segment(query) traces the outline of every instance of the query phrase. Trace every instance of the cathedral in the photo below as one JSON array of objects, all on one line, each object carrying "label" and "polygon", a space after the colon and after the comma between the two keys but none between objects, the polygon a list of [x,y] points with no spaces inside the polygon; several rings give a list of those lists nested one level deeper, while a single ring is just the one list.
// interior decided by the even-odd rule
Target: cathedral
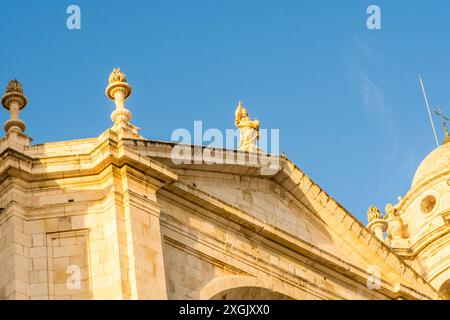
[{"label": "cathedral", "polygon": [[[0,142],[0,299],[178,299],[247,299],[256,300],[279,299],[362,299],[431,300],[450,299],[450,143],[445,143],[429,154],[417,169],[409,191],[395,204],[387,204],[384,214],[373,205],[367,212],[369,224],[365,226],[283,154],[272,155],[271,163],[276,163],[276,170],[267,170],[267,157],[258,146],[259,121],[251,119],[241,102],[236,111],[235,125],[240,131],[239,149],[227,150],[203,146],[183,145],[183,152],[174,152],[179,143],[150,140],[140,135],[125,104],[133,89],[121,69],[113,69],[105,93],[115,106],[111,116],[113,125],[97,137],[32,145],[19,114],[28,102],[21,84],[16,79],[9,82],[0,103],[11,113],[4,125],[5,133]],[[195,155],[199,148],[212,154],[221,161],[180,161],[179,157]]]}]

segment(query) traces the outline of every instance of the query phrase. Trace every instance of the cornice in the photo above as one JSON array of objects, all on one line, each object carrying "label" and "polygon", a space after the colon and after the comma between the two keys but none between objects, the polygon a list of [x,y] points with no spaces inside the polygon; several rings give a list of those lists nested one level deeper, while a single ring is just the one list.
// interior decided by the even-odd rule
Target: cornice
[{"label": "cornice", "polygon": [[[386,263],[392,267],[398,274],[403,275],[405,279],[410,278],[404,276],[407,271],[415,275],[411,280],[414,287],[421,288],[431,296],[436,295],[437,297],[437,292],[413,269],[401,260],[385,243],[381,241],[341,205],[324,191],[311,179],[305,174],[292,162],[287,159],[283,163],[279,178],[275,177],[283,186],[298,198],[307,200],[311,205],[315,207],[315,211],[320,214],[326,222],[331,215],[340,222],[342,226],[367,245],[368,249],[373,248],[379,248],[373,253],[380,254],[382,251]],[[364,236],[364,234],[369,235],[371,236]]]},{"label": "cornice", "polygon": [[178,180],[177,172],[165,165],[148,157],[143,157],[138,153],[129,149],[119,142],[109,139],[105,139],[89,152],[85,154],[52,156],[40,158],[31,157],[12,148],[7,148],[0,152],[0,180],[13,176],[28,182],[53,179],[64,179],[89,175],[98,174],[103,170],[110,165],[118,167],[128,166],[163,183]]}]

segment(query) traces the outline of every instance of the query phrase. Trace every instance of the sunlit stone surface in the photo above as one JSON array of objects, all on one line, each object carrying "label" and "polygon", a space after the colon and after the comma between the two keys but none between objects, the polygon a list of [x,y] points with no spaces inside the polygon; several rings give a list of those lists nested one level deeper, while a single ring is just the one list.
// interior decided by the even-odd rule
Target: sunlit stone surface
[{"label": "sunlit stone surface", "polygon": [[[114,101],[113,126],[98,137],[33,145],[25,132],[25,124],[19,118],[19,111],[27,102],[19,83],[10,84],[2,102],[11,114],[5,125],[6,134],[0,141],[0,299],[404,299],[437,299],[449,296],[449,214],[450,203],[449,144],[434,151],[419,169],[412,188],[399,204],[388,206],[384,217],[378,209],[372,207],[370,231],[284,156],[279,157],[281,170],[262,176],[260,162],[248,164],[175,163],[171,157],[174,143],[148,140],[138,134],[139,129],[131,123],[132,116],[125,103],[131,92],[131,86],[121,69],[114,69],[105,94]],[[259,128],[259,124],[242,122],[246,115],[240,110],[237,119],[242,128]],[[231,154],[247,157],[254,146],[252,142]],[[251,131],[243,140],[253,139],[255,132]],[[234,126],[231,113],[228,120]]]}]

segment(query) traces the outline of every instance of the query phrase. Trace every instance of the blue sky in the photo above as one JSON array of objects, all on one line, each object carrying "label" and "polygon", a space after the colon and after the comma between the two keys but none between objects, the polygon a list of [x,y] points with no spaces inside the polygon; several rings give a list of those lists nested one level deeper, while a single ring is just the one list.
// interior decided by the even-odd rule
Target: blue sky
[{"label": "blue sky", "polygon": [[[4,87],[9,79],[16,78],[22,82],[30,104],[20,113],[36,143],[97,136],[111,125],[110,115],[114,105],[103,94],[112,67],[119,66],[125,71],[134,91],[126,104],[133,113],[133,123],[142,128],[141,134],[151,139],[170,140],[171,134],[177,128],[193,129],[193,120],[202,120],[205,128],[233,129],[235,108],[238,100],[242,100],[252,115],[260,120],[263,128],[280,128],[280,149],[331,195],[365,223],[367,206],[375,204],[384,209],[386,202],[394,202],[408,190],[415,171],[423,158],[436,147],[419,85],[418,73],[424,78],[431,105],[440,105],[445,114],[450,115],[450,24],[448,20],[450,5],[449,1],[358,1],[354,0],[302,1],[198,0],[180,1],[38,1],[2,0],[0,31],[2,46],[0,53],[0,85]],[[366,9],[370,3],[379,5],[382,13],[382,30],[368,30]],[[68,30],[66,9],[71,3],[81,7],[81,30]],[[0,114],[0,122],[6,120],[9,114],[5,111]],[[442,140],[442,126],[436,121],[438,132]]]}]

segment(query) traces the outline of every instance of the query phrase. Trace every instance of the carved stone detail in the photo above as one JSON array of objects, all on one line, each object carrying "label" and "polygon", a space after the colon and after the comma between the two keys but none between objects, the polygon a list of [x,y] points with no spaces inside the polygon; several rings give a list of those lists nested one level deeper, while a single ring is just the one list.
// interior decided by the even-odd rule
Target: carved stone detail
[{"label": "carved stone detail", "polygon": [[368,220],[369,221],[368,228],[370,230],[376,235],[379,240],[384,241],[384,233],[386,230],[388,225],[387,221],[382,218],[382,215],[380,211],[376,206],[372,205],[373,206],[370,206],[367,212]]},{"label": "carved stone detail", "polygon": [[14,132],[21,133],[25,131],[26,127],[25,123],[19,119],[19,111],[27,105],[27,99],[23,92],[23,88],[21,84],[17,79],[9,81],[5,90],[5,93],[1,99],[1,102],[4,107],[9,110],[10,114],[10,119],[4,123],[4,129],[6,133]]},{"label": "carved stone detail", "polygon": [[257,142],[259,138],[259,131],[260,123],[258,119],[252,120],[250,118],[247,110],[240,101],[235,112],[235,124],[240,130],[239,150],[249,152],[259,152],[260,148],[258,147]]}]

